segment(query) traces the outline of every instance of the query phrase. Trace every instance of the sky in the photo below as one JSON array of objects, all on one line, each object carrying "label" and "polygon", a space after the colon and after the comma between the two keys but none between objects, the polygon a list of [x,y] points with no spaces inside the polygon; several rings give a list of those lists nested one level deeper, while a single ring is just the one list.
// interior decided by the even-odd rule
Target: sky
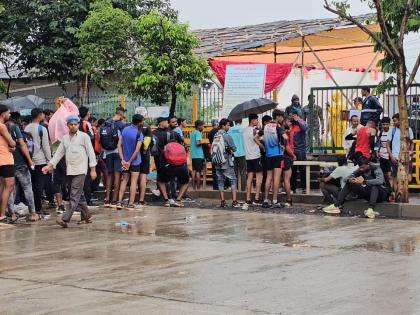
[{"label": "sky", "polygon": [[[323,8],[324,0],[171,0],[172,6],[179,11],[181,21],[189,23],[191,29],[214,28],[233,26],[249,25],[282,20],[315,19],[330,17],[335,16]],[[407,65],[409,69],[413,67],[416,57],[420,50],[420,35],[416,35],[407,37],[406,53]],[[361,0],[348,0],[350,7],[349,11],[352,15],[356,15],[370,13],[371,11],[366,2],[361,2]],[[420,74],[417,74],[417,81],[420,81]]]}]

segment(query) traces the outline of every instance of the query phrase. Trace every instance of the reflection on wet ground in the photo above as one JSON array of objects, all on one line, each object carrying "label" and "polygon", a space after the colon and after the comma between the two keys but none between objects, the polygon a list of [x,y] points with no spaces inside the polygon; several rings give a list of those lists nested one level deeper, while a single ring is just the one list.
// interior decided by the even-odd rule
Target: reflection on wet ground
[{"label": "reflection on wet ground", "polygon": [[[142,211],[133,212],[98,210],[94,224],[86,226],[71,225],[69,229],[64,230],[54,225],[54,220],[20,225],[12,229],[0,230],[0,294],[6,298],[1,302],[10,315],[34,312],[32,301],[42,301],[36,304],[36,312],[47,313],[74,314],[75,307],[81,313],[99,314],[116,312],[120,309],[129,314],[139,314],[139,307],[146,313],[190,314],[274,313],[307,314],[320,313],[336,314],[347,313],[385,314],[391,309],[398,313],[415,313],[420,310],[420,302],[412,298],[420,294],[419,248],[420,236],[420,221],[374,220],[293,214],[267,214],[198,209],[171,209],[150,207]],[[369,296],[369,301],[360,306],[360,296]]]}]

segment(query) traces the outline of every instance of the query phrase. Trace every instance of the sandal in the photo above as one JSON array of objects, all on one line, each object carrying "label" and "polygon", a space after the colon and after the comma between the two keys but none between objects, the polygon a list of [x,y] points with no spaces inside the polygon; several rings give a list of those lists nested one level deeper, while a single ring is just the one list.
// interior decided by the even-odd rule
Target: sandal
[{"label": "sandal", "polygon": [[123,208],[122,202],[117,202],[115,207],[116,207],[117,210],[122,210]]},{"label": "sandal", "polygon": [[93,223],[92,219],[91,221],[92,215],[90,215],[86,218],[82,219],[76,223],[79,224],[89,224]]},{"label": "sandal", "polygon": [[41,219],[41,217],[37,214],[36,213],[36,218],[32,218],[32,215],[28,215],[27,217],[27,221],[29,222],[33,222],[40,221]]},{"label": "sandal", "polygon": [[67,228],[68,226],[67,222],[64,221],[60,219],[58,219],[57,218],[56,223],[62,227],[63,228]]},{"label": "sandal", "polygon": [[0,219],[0,223],[6,223],[7,219],[7,216],[1,216]]}]

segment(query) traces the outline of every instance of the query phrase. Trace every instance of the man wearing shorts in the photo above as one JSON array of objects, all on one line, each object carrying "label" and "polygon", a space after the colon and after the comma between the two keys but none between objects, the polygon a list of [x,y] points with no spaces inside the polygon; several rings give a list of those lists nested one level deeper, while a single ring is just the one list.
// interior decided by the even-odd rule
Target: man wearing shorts
[{"label": "man wearing shorts", "polygon": [[267,174],[265,192],[265,198],[263,204],[263,208],[270,208],[270,200],[268,199],[271,187],[273,189],[273,196],[272,203],[273,207],[280,206],[277,199],[280,185],[281,173],[281,163],[284,151],[283,141],[284,135],[284,129],[280,126],[283,124],[285,115],[282,111],[275,109],[272,114],[273,120],[264,127],[263,134],[266,158]]},{"label": "man wearing shorts", "polygon": [[151,141],[153,137],[152,130],[145,121],[144,117],[140,114],[140,121],[139,128],[143,135],[143,142],[142,147],[140,152],[141,158],[140,170],[139,183],[139,205],[144,207],[145,203],[145,195],[147,183],[147,177],[150,172],[151,153],[150,152],[151,145]]},{"label": "man wearing shorts", "polygon": [[[259,123],[257,114],[250,114],[248,118],[250,124],[245,129],[243,133],[243,138],[245,151],[246,155],[247,175],[246,202],[243,207],[244,210],[247,210],[250,205],[261,205],[260,197],[261,187],[263,176],[263,168],[261,158],[261,149],[264,148],[263,144],[260,142],[259,137],[257,130]],[[256,189],[254,202],[251,201],[251,196],[254,174],[256,178]]]},{"label": "man wearing shorts", "polygon": [[[154,156],[157,172],[158,185],[165,202],[164,207],[183,207],[182,198],[187,190],[189,182],[189,174],[187,164],[180,166],[169,165],[166,160],[163,153],[165,146],[171,141],[175,141],[182,145],[183,143],[179,134],[170,129],[169,126],[168,118],[161,117],[157,119],[158,128],[153,131],[153,136],[156,142],[154,152]],[[168,197],[166,186],[169,182],[176,178],[179,185],[179,191],[175,201],[171,203]]]},{"label": "man wearing shorts", "polygon": [[[120,179],[122,168],[121,163],[118,152],[118,148],[114,148],[116,149],[110,150],[104,149],[104,153],[106,165],[108,173],[106,184],[106,196],[104,204],[105,207],[116,207],[117,200],[118,196],[120,183]],[[125,126],[123,122],[125,116],[126,110],[122,107],[117,107],[115,113],[114,117],[106,121],[105,124],[113,124],[118,131],[120,137],[121,133]],[[112,197],[112,203],[111,200],[111,193],[113,190]]]},{"label": "man wearing shorts", "polygon": [[16,142],[14,141],[9,133],[5,123],[10,117],[10,111],[8,107],[4,105],[0,105],[0,193],[0,223],[7,221],[6,212],[9,197],[14,188],[15,181],[14,178],[14,160],[12,152],[16,147]]},{"label": "man wearing shorts", "polygon": [[203,146],[202,132],[204,129],[204,122],[199,120],[195,121],[195,126],[196,130],[191,133],[190,140],[190,154],[192,161],[192,182],[194,190],[200,190],[201,186],[201,173],[202,173],[205,161],[204,157]]},{"label": "man wearing shorts", "polygon": [[132,210],[136,208],[134,202],[137,189],[137,184],[140,172],[141,158],[140,152],[143,140],[143,135],[139,128],[142,117],[138,113],[132,116],[132,124],[124,128],[118,143],[118,149],[123,171],[123,176],[119,192],[119,198],[117,204],[117,209],[123,209],[122,201],[124,196],[128,181],[130,178],[130,188],[129,199],[127,207],[127,210]]}]

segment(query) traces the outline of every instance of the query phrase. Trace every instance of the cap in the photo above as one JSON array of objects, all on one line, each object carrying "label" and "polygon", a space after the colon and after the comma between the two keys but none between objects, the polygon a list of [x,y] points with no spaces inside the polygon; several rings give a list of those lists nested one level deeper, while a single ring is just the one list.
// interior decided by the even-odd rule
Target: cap
[{"label": "cap", "polygon": [[295,94],[292,96],[292,101],[296,99],[300,100],[299,99],[299,96]]},{"label": "cap", "polygon": [[70,115],[66,118],[66,122],[69,123],[78,123],[80,122],[80,118],[76,115]]}]

